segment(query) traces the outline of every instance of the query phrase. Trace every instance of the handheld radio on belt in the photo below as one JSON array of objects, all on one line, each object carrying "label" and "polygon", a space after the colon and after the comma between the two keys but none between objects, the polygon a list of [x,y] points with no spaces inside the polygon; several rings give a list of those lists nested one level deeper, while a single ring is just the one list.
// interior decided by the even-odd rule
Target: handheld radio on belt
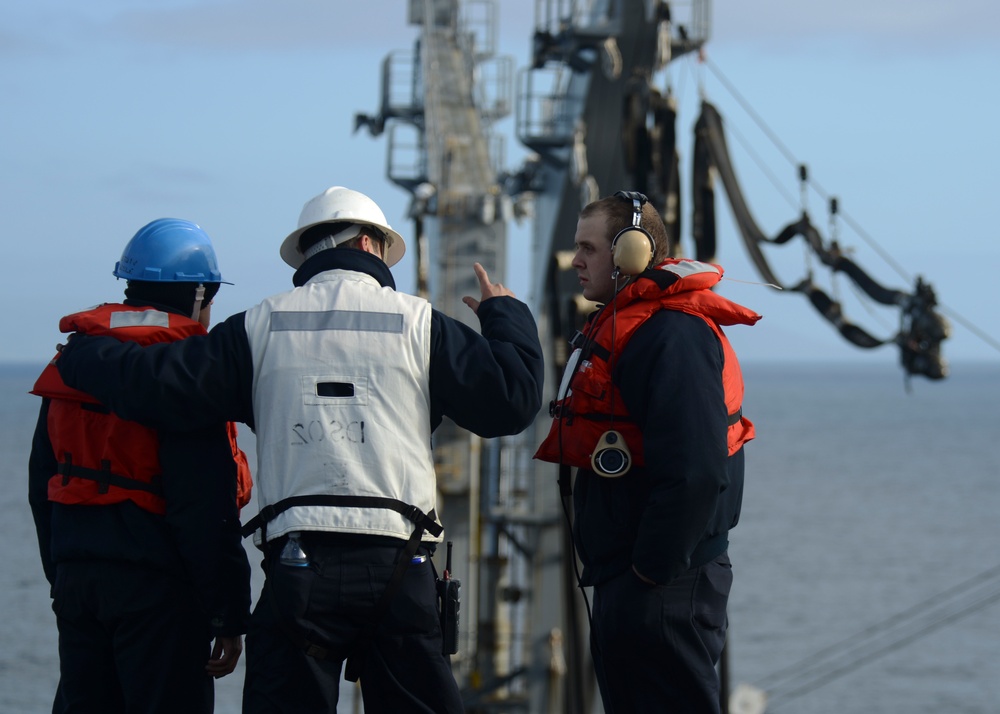
[{"label": "handheld radio on belt", "polygon": [[458,649],[459,616],[460,606],[460,581],[451,577],[452,557],[452,542],[448,540],[447,549],[446,565],[441,578],[436,581],[438,595],[440,619],[443,639],[442,654],[449,655],[457,653]]}]

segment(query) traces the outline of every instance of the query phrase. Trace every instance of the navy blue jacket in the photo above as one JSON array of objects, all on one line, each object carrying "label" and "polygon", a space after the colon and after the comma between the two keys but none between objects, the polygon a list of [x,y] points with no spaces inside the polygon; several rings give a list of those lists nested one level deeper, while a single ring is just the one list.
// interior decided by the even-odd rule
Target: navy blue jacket
[{"label": "navy blue jacket", "polygon": [[43,398],[29,459],[29,500],[37,532],[42,565],[51,586],[59,563],[71,561],[111,561],[135,566],[135,577],[142,579],[147,568],[175,577],[189,584],[192,595],[205,614],[206,632],[210,626],[212,635],[235,636],[246,632],[250,610],[250,567],[241,541],[239,513],[236,504],[236,470],[224,422],[217,421],[196,430],[177,431],[159,430],[159,462],[162,469],[166,514],[153,514],[128,501],[112,505],[90,506],[53,503],[47,499],[48,480],[57,472],[57,462],[46,424],[50,400]]},{"label": "navy blue jacket", "polygon": [[[243,313],[236,314],[214,327],[207,336],[195,336],[179,342],[142,347],[134,343],[121,343],[109,337],[73,336],[57,363],[65,384],[92,394],[122,417],[159,428],[199,427],[222,421],[239,421],[254,427],[252,403],[253,366]],[[432,311],[430,369],[431,427],[436,429],[445,415],[461,427],[486,438],[519,433],[534,420],[540,407],[543,378],[543,359],[535,322],[525,304],[508,296],[483,300],[478,310],[482,334],[436,310]],[[340,268],[368,273],[384,286],[395,288],[392,275],[381,259],[358,250],[338,249],[323,251],[308,259],[295,273],[293,284],[301,285],[320,272]]]}]

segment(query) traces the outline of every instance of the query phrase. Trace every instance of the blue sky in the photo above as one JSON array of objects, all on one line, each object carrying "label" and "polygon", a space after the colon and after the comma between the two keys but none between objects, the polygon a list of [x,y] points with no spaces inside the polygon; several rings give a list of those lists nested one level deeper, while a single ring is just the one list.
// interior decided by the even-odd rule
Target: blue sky
[{"label": "blue sky", "polygon": [[[57,319],[68,312],[119,298],[124,285],[110,275],[125,243],[142,224],[162,215],[196,220],[213,236],[225,278],[232,281],[216,299],[215,318],[222,318],[289,286],[291,271],[278,259],[278,247],[307,199],[333,184],[349,185],[376,198],[393,226],[408,236],[407,196],[385,178],[386,141],[352,133],[355,112],[377,113],[381,60],[390,50],[410,48],[417,30],[407,25],[405,1],[267,0],[35,0],[8,5],[0,20],[0,91],[3,97],[0,204],[7,257],[0,296],[10,306],[8,336],[0,345],[0,362],[46,360],[59,338]],[[828,194],[837,196],[842,210],[908,276],[924,275],[950,313],[989,335],[992,345],[958,321],[944,351],[949,361],[999,360],[1000,321],[995,318],[993,276],[1000,262],[996,213],[1000,143],[995,131],[998,104],[993,88],[1000,73],[1000,6],[987,0],[806,3],[790,0],[715,0],[709,58],[744,100]],[[845,343],[801,296],[736,282],[758,280],[732,225],[725,200],[719,200],[719,260],[728,270],[724,293],[762,312],[766,320],[732,338],[745,359],[898,360],[894,347],[865,352]],[[751,207],[763,229],[774,234],[800,212],[795,171],[713,72],[691,60],[675,62],[657,84],[670,83],[682,103],[678,130],[688,142],[701,88],[758,156],[742,153],[736,136],[728,138]],[[503,0],[500,4],[500,48],[521,67],[528,64],[534,5],[531,0]],[[876,280],[909,290],[910,284],[856,233],[841,224],[840,240]],[[512,229],[506,283],[527,298],[530,228]],[[851,285],[843,278],[837,285],[853,320],[881,337],[894,333],[896,314],[851,305]],[[806,269],[802,250],[788,247],[768,252],[784,280],[796,283]],[[829,236],[824,200],[813,193],[807,203],[816,224]],[[413,263],[407,257],[393,271],[401,289],[413,290]],[[514,168],[525,154],[509,139],[508,164]],[[777,189],[756,161],[780,181]]]}]

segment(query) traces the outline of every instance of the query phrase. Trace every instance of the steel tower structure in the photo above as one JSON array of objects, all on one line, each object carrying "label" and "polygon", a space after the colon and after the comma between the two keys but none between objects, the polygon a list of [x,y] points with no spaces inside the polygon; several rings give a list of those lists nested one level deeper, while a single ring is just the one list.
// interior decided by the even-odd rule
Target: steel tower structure
[{"label": "steel tower structure", "polygon": [[[481,262],[496,282],[504,281],[507,226],[517,205],[533,206],[532,292],[548,364],[546,395],[552,394],[566,356],[563,346],[585,309],[577,300],[578,286],[565,271],[578,211],[590,200],[619,189],[645,190],[663,210],[669,226],[676,226],[676,168],[669,100],[652,87],[653,74],[675,56],[698,49],[708,38],[709,0],[673,4],[659,0],[536,0],[532,64],[517,76],[516,136],[534,154],[514,172],[502,167],[503,139],[495,131],[495,122],[511,113],[515,82],[512,60],[496,55],[496,6],[493,0],[409,0],[407,21],[421,29],[414,49],[390,53],[383,62],[381,105],[376,115],[358,114],[355,125],[388,136],[387,177],[412,195],[409,212],[417,238],[418,290],[449,315],[469,322],[473,317],[459,298],[479,291],[470,265]],[[561,494],[570,475],[530,459],[549,420],[545,414],[520,437],[482,441],[446,422],[434,434],[434,448],[446,537],[455,544],[456,575],[462,579],[462,629],[459,654],[453,660],[468,712],[593,712],[596,690],[590,664],[586,613],[575,575],[575,558]]]}]

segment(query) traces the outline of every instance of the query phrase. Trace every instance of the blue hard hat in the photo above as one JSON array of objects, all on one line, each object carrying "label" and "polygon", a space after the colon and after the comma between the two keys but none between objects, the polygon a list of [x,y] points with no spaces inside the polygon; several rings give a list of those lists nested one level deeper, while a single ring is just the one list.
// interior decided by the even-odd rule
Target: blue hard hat
[{"label": "blue hard hat", "polygon": [[116,277],[138,281],[163,282],[223,283],[215,253],[208,235],[195,223],[183,219],[163,218],[153,221],[141,228],[127,244],[113,272]]}]

